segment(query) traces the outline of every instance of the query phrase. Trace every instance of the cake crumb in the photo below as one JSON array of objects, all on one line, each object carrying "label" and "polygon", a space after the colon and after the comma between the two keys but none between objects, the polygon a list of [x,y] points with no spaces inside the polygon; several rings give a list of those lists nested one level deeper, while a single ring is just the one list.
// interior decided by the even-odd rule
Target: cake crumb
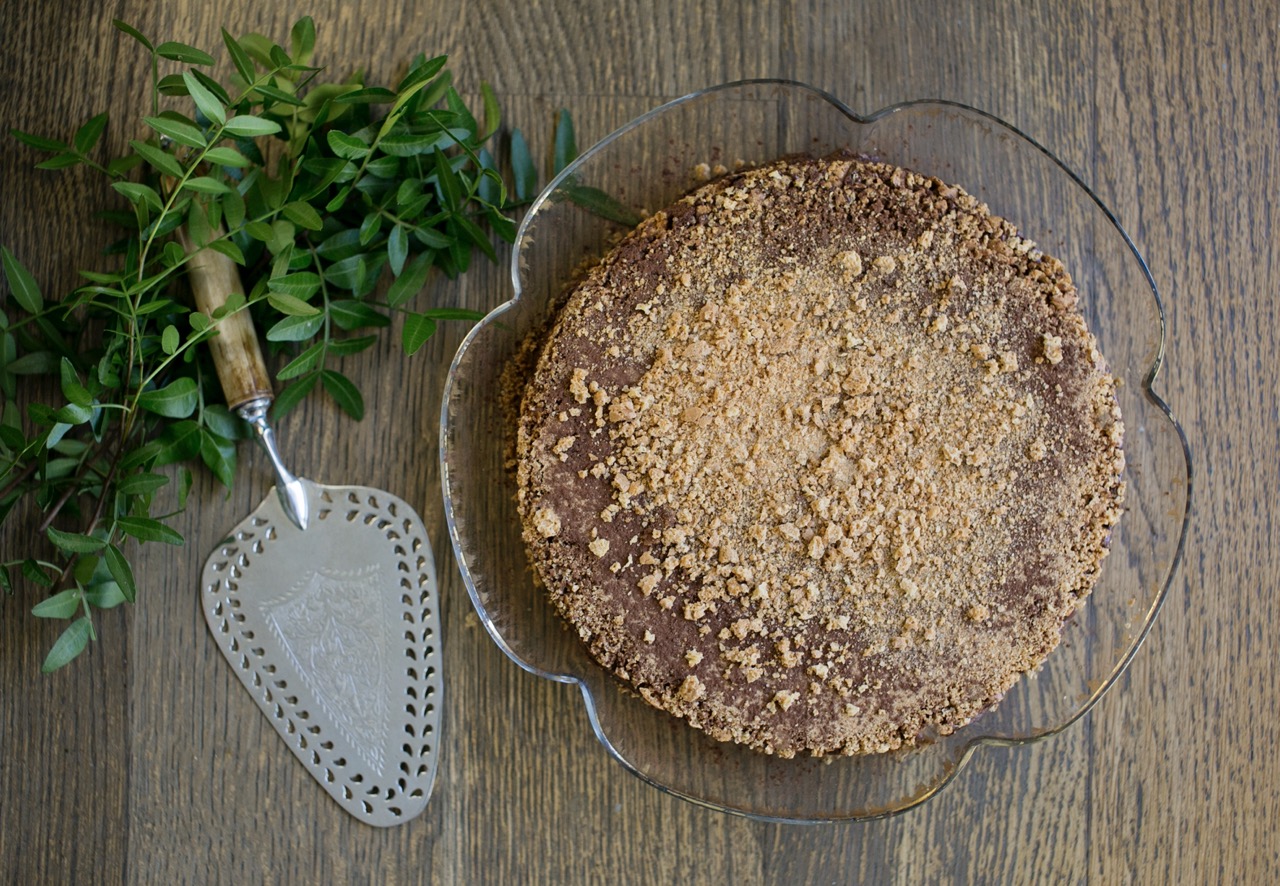
[{"label": "cake crumb", "polygon": [[1045,332],[1042,337],[1042,342],[1044,357],[1050,364],[1055,365],[1059,364],[1064,358],[1062,338]]},{"label": "cake crumb", "polygon": [[702,682],[697,676],[691,675],[684,679],[676,695],[677,699],[682,702],[688,703],[695,702],[702,698],[706,692],[706,688]]},{"label": "cake crumb", "polygon": [[610,548],[610,543],[608,539],[602,538],[598,538],[588,543],[588,549],[598,558],[603,558],[608,552]]},{"label": "cake crumb", "polygon": [[543,538],[551,538],[559,534],[562,527],[561,522],[555,511],[549,508],[542,508],[535,512],[533,519],[533,525],[536,532]]}]

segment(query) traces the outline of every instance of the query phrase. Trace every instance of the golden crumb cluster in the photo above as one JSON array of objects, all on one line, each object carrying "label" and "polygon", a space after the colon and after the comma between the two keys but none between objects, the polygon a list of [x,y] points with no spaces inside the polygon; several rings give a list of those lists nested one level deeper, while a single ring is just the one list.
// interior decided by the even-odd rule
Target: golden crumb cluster
[{"label": "golden crumb cluster", "polygon": [[576,285],[543,344],[522,401],[517,447],[519,503],[531,560],[556,605],[597,658],[652,702],[714,735],[776,754],[879,753],[964,725],[1045,658],[1094,582],[1122,501],[1122,428],[1112,380],[1076,306],[1077,294],[1065,270],[963,190],[892,166],[837,157],[790,160],[720,178],[645,221]]}]

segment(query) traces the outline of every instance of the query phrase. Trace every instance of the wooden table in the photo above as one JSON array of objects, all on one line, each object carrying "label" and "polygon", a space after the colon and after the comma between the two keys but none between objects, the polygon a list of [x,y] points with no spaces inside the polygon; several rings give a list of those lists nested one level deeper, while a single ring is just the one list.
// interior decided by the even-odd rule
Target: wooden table
[{"label": "wooden table", "polygon": [[[904,816],[869,823],[802,827],[758,823],[698,808],[649,788],[611,761],[592,736],[577,691],[524,674],[490,642],[471,610],[444,535],[436,460],[436,419],[445,368],[462,332],[451,329],[411,360],[392,342],[345,363],[366,390],[369,415],[357,425],[315,397],[285,422],[293,462],[302,475],[358,479],[419,502],[440,562],[448,688],[441,773],[424,816],[392,831],[359,826],[321,793],[257,714],[208,638],[197,608],[196,573],[217,537],[265,494],[265,459],[244,447],[236,490],[229,496],[201,474],[180,527],[188,547],[149,546],[139,561],[140,599],[101,620],[101,640],[75,666],[45,678],[37,670],[58,628],[29,617],[35,591],[4,601],[0,622],[0,882],[646,882],[1269,882],[1280,876],[1280,674],[1273,662],[1279,639],[1280,530],[1277,401],[1280,397],[1277,226],[1280,60],[1276,6],[1256,0],[1226,0],[1207,11],[1167,0],[1084,0],[1039,4],[812,2],[781,4],[719,0],[653,4],[583,0],[257,3],[121,2],[98,14],[89,3],[0,1],[0,122],[61,136],[98,109],[112,111],[111,145],[133,136],[145,88],[141,54],[109,25],[113,13],[160,39],[180,39],[220,53],[219,26],[284,38],[295,16],[315,16],[322,63],[387,82],[415,52],[447,53],[464,92],[491,83],[507,117],[547,151],[555,109],[571,108],[584,146],[649,107],[702,86],[744,77],[777,76],[811,82],[864,111],[918,96],[958,100],[998,114],[1052,149],[1114,209],[1148,261],[1169,315],[1168,361],[1158,385],[1189,434],[1197,481],[1186,559],[1155,628],[1125,677],[1089,716],[1060,736],[1028,748],[983,750],[942,795]],[[0,145],[0,236],[51,293],[75,284],[74,268],[95,266],[106,229],[85,214],[109,203],[99,179],[32,171],[35,156],[6,138]],[[508,298],[505,267],[486,267],[437,288],[440,303],[489,308]],[[31,529],[9,526],[2,539],[5,557],[28,550]]]}]

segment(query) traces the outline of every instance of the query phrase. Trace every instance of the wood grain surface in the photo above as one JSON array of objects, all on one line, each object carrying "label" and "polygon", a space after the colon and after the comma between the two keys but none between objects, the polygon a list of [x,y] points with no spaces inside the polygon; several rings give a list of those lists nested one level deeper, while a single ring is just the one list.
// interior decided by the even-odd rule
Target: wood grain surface
[{"label": "wood grain surface", "polygon": [[[34,590],[0,602],[0,883],[416,883],[1275,882],[1280,876],[1280,672],[1273,662],[1280,643],[1280,495],[1280,295],[1276,218],[1280,105],[1280,12],[1264,1],[1070,0],[1054,3],[704,0],[648,4],[625,0],[201,2],[0,2],[0,125],[63,136],[97,110],[110,110],[113,147],[134,136],[146,87],[141,54],[109,24],[120,17],[158,39],[179,39],[221,53],[219,27],[284,37],[298,14],[315,16],[322,64],[387,81],[417,52],[448,53],[463,91],[492,83],[507,117],[546,152],[556,108],[571,108],[583,146],[660,101],[718,82],[757,76],[791,77],[827,89],[859,111],[922,96],[964,101],[1008,120],[1059,155],[1116,213],[1147,260],[1168,312],[1167,362],[1156,385],[1185,427],[1195,457],[1196,489],[1186,557],[1152,633],[1122,680],[1091,714],[1059,736],[1026,748],[982,750],[948,789],[922,807],[886,821],[805,827],[755,823],[667,797],[624,772],[594,740],[576,690],[529,676],[502,656],[473,615],[444,534],[436,456],[436,424],[445,368],[464,331],[450,328],[411,360],[392,341],[345,362],[366,393],[367,417],[357,425],[318,397],[300,407],[279,429],[300,475],[391,489],[419,505],[437,553],[442,587],[447,698],[439,780],[424,816],[391,831],[360,826],[331,802],[280,744],[207,637],[195,593],[200,565],[217,537],[260,500],[270,483],[266,458],[245,446],[232,495],[201,475],[180,525],[187,547],[148,546],[138,562],[139,601],[102,618],[99,641],[76,665],[45,678],[37,670],[59,627],[30,618]],[[74,286],[76,267],[96,267],[107,230],[89,214],[111,203],[98,178],[33,171],[34,154],[0,137],[0,238],[52,293]],[[487,309],[508,298],[505,264],[436,284],[439,303]],[[0,540],[6,559],[38,545],[29,527],[9,525]]]}]

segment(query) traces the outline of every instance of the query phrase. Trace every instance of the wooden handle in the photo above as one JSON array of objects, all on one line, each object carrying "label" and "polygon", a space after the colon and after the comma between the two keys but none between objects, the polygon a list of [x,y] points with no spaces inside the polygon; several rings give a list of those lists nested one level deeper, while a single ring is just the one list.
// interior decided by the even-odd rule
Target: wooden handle
[{"label": "wooden handle", "polygon": [[[273,389],[265,365],[253,321],[247,310],[240,310],[219,321],[219,334],[208,340],[218,375],[228,405],[233,411],[252,400],[273,399]],[[231,293],[244,294],[237,267],[232,259],[212,249],[202,249],[192,255],[188,265],[188,271],[196,304],[200,311],[211,318],[214,311],[224,304]],[[191,252],[193,245],[185,228],[179,228],[177,235],[185,251]]]}]

